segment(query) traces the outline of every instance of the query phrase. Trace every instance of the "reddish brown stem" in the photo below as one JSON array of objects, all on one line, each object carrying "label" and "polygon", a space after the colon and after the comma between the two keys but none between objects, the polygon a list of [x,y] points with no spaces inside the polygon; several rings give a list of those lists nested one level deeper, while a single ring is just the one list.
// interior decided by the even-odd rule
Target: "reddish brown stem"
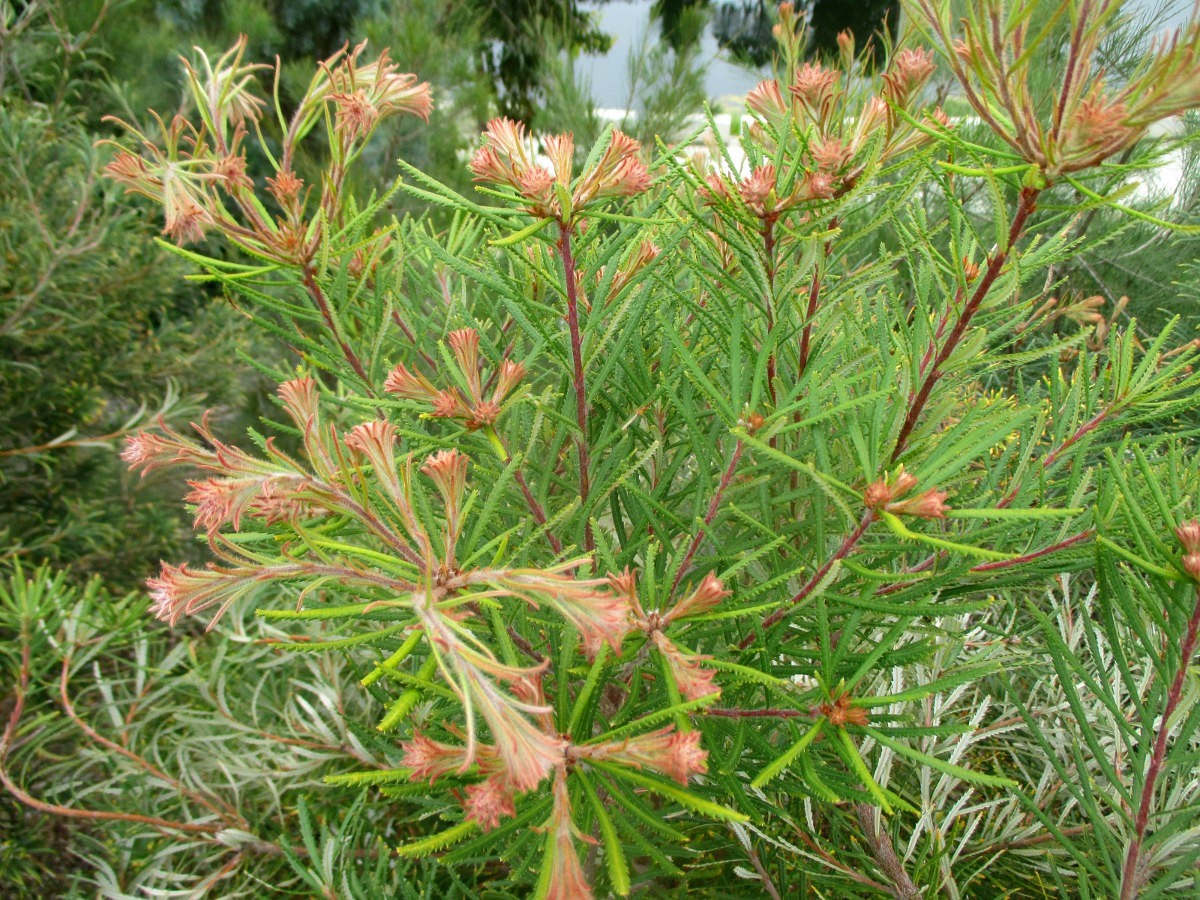
[{"label": "reddish brown stem", "polygon": [[1054,114],[1054,129],[1056,133],[1061,131],[1067,103],[1074,88],[1077,67],[1080,63],[1079,57],[1080,46],[1083,36],[1083,32],[1090,17],[1086,11],[1080,11],[1071,35],[1066,70]]},{"label": "reddish brown stem", "polygon": [[[750,841],[747,841],[744,846],[748,856],[764,888],[771,900],[782,900],[780,893]],[[731,831],[734,825],[730,824]]]},{"label": "reddish brown stem", "polygon": [[570,240],[570,225],[559,220],[560,237],[558,247],[564,271],[573,369],[573,380],[579,433],[576,440],[579,469],[579,496],[585,515],[584,549],[589,554],[594,552],[595,547],[591,523],[587,515],[587,503],[590,492],[590,463],[587,432],[588,414],[582,352],[582,342],[579,324],[575,265]]},{"label": "reddish brown stem", "polygon": [[973,567],[969,571],[973,573],[988,572],[1023,564],[1084,542],[1093,535],[1093,529],[1087,529],[1082,532],[1037,551],[1022,555],[1011,559],[981,564]]},{"label": "reddish brown stem", "polygon": [[959,287],[949,308],[943,313],[935,330],[933,338],[929,343],[923,356],[918,369],[919,376],[924,376],[942,337],[949,322],[950,311],[956,308],[963,301],[964,289]]},{"label": "reddish brown stem", "polygon": [[547,662],[546,658],[535,650],[531,643],[523,636],[518,633],[510,624],[507,628],[507,632],[514,645],[523,653],[530,658],[536,661],[540,665]]},{"label": "reddish brown stem", "polygon": [[317,485],[332,494],[340,506],[366,523],[373,533],[409,561],[420,568],[424,565],[423,558],[377,516],[372,511],[349,496],[328,485]]},{"label": "reddish brown stem", "polygon": [[964,856],[969,857],[988,856],[998,852],[1006,852],[1058,841],[1063,837],[1072,837],[1087,833],[1092,827],[1089,823],[1060,829],[1058,833],[1041,833],[1029,837],[1001,843],[985,845],[975,850],[968,851]]},{"label": "reddish brown stem", "polygon": [[221,698],[217,696],[216,707],[218,714],[235,725],[243,727],[252,734],[257,737],[287,746],[293,746],[325,752],[338,753],[353,757],[364,764],[377,768],[381,767],[377,761],[363,755],[347,744],[332,744],[325,741],[319,741],[276,734],[251,726],[222,705]]},{"label": "reddish brown stem", "polygon": [[92,445],[122,437],[131,432],[135,426],[119,428],[106,434],[82,437],[72,440],[54,440],[43,444],[0,450],[0,457],[5,457],[23,455],[31,455],[51,450],[59,450],[88,444]]},{"label": "reddish brown stem", "polygon": [[807,367],[810,349],[812,322],[818,308],[821,283],[819,276],[819,271],[814,271],[809,290],[808,304],[806,311],[805,324],[803,328],[800,346],[797,378],[802,377]]},{"label": "reddish brown stem", "polygon": [[1194,609],[1188,624],[1181,650],[1180,662],[1169,690],[1162,716],[1162,723],[1159,728],[1142,788],[1138,810],[1134,823],[1134,835],[1126,855],[1120,896],[1121,900],[1132,900],[1141,887],[1146,875],[1141,857],[1142,847],[1148,824],[1155,787],[1165,759],[1170,729],[1168,724],[1179,703],[1186,674],[1196,650],[1198,634],[1200,630],[1200,588],[1197,588]]},{"label": "reddish brown stem", "polygon": [[130,760],[151,774],[169,785],[181,795],[189,798],[223,819],[233,827],[249,830],[247,824],[238,817],[233,809],[224,803],[222,809],[212,800],[185,788],[181,783],[164,772],[142,757],[100,734],[78,716],[69,695],[68,686],[71,656],[65,655],[62,662],[59,687],[61,703],[66,714],[81,731],[98,744]]},{"label": "reddish brown stem", "polygon": [[547,520],[543,509],[530,489],[522,473],[518,470],[515,474],[515,478],[525,498],[531,513],[537,525],[543,528],[544,533],[555,554],[559,554],[563,551],[561,543],[552,531],[545,529]]},{"label": "reddish brown stem", "polygon": [[[1090,432],[1099,426],[1117,408],[1113,406],[1103,410],[1087,422],[1082,425],[1065,441],[1042,459],[1041,466],[1043,470],[1048,469],[1060,456],[1064,452]],[[997,508],[1006,508],[1015,498],[1020,488],[1020,482],[1010,490],[1008,494],[997,503]]]},{"label": "reddish brown stem", "polygon": [[[821,263],[816,263],[810,284],[805,318],[800,345],[796,380],[803,378],[809,359],[813,321],[819,308],[821,285]],[[789,477],[790,488],[794,494],[799,487],[799,472],[794,470]],[[828,260],[832,250],[832,241],[827,239],[824,243],[824,259]],[[791,418],[798,427],[802,417],[800,411],[796,410]],[[830,220],[830,231],[838,228],[838,220],[836,216]],[[792,501],[792,516],[797,516],[797,504]],[[799,547],[799,536],[797,536],[797,547]]]},{"label": "reddish brown stem", "polygon": [[215,823],[181,823],[138,814],[79,809],[56,805],[35,798],[18,785],[9,775],[5,763],[21,718],[30,678],[30,649],[27,639],[22,648],[21,665],[18,685],[15,690],[13,706],[3,734],[0,738],[0,784],[21,803],[39,811],[68,818],[95,820],[135,822],[168,831],[178,831],[205,834],[212,834],[223,830],[227,825]]},{"label": "reddish brown stem", "polygon": [[[13,694],[13,706],[0,741],[0,784],[20,802],[40,812],[71,819],[95,821],[122,821],[145,825],[167,832],[181,832],[192,835],[194,840],[215,844],[220,842],[215,836],[229,827],[227,823],[201,823],[177,822],[140,814],[73,808],[45,802],[31,795],[13,780],[6,767],[7,756],[14,743],[22,715],[31,675],[31,655],[28,630],[23,628],[21,638],[23,643],[19,679]],[[277,845],[258,840],[245,842],[243,850],[272,855],[280,855],[285,851]],[[176,780],[170,778],[138,756],[134,760],[178,789],[182,790]],[[243,853],[238,853],[217,875],[227,872],[242,859]],[[354,851],[357,858],[376,856],[377,850]],[[290,852],[307,857],[309,852],[302,846],[292,846]],[[67,702],[70,717],[76,724],[83,725]],[[119,752],[124,752],[120,747],[102,739],[102,743]],[[83,731],[91,736],[95,734],[90,728],[83,726]],[[293,743],[307,743],[280,738],[276,738]],[[185,795],[196,796],[185,790]]]},{"label": "reddish brown stem", "polygon": [[672,583],[667,602],[668,607],[680,582],[688,568],[706,533],[706,529],[712,522],[716,515],[723,495],[731,481],[736,467],[744,449],[743,442],[739,439],[726,469],[711,500],[701,527],[692,540]]},{"label": "reddish brown stem", "polygon": [[801,841],[822,858],[829,867],[849,877],[856,882],[877,891],[887,891],[888,887],[866,876],[838,860],[837,858],[818,844],[802,829],[793,826],[793,831]]},{"label": "reddish brown stem", "polygon": [[[810,285],[805,321],[800,346],[797,380],[804,375],[809,357],[812,326],[814,318],[818,310],[820,294],[822,284],[820,263],[814,267],[813,276]],[[824,258],[828,260],[832,250],[832,240],[827,240],[824,244]],[[838,220],[835,216],[830,223],[831,232],[838,227]]]},{"label": "reddish brown stem", "polygon": [[[764,228],[762,233],[764,244],[764,262],[767,285],[764,299],[767,325],[767,340],[769,340],[774,326],[774,308],[775,251],[774,218],[766,218],[764,222]],[[766,369],[767,385],[772,407],[776,406],[776,395],[775,384],[777,368],[775,353],[773,349],[768,357]],[[773,436],[770,441],[771,447],[775,446],[775,439]]]},{"label": "reddish brown stem", "polygon": [[1111,408],[1102,411],[1090,420],[1082,425],[1068,440],[1045,457],[1042,463],[1043,469],[1049,468],[1058,458],[1061,454],[1083,437],[1101,424],[1111,411]]},{"label": "reddish brown stem", "polygon": [[[1087,540],[1093,533],[1092,529],[1087,530],[1042,549],[1011,559],[981,564],[971,568],[969,572],[980,573],[1016,566],[1070,547]],[[905,574],[916,574],[929,568],[944,554],[940,551],[931,555],[921,562],[904,570]],[[915,585],[917,580],[898,582],[882,586],[875,591],[875,596],[882,596]]]},{"label": "reddish brown stem", "polygon": [[1006,246],[998,249],[990,258],[987,268],[974,292],[962,311],[926,374],[902,424],[892,456],[893,463],[905,450],[910,436],[927,404],[933,388],[943,374],[942,367],[958,345],[975,315],[1001,272],[1024,228],[1025,224],[1035,208],[1040,189],[1025,186],[1021,192],[1017,210],[1010,227]]},{"label": "reddish brown stem", "polygon": [[432,356],[418,345],[416,338],[414,334],[402,318],[397,310],[392,310],[392,318],[394,322],[403,332],[407,338],[431,369],[437,369],[437,363]]},{"label": "reddish brown stem", "polygon": [[[902,574],[916,574],[926,570],[934,565],[943,555],[943,551],[939,551],[932,554],[921,562],[908,567],[902,570]],[[881,586],[875,592],[875,596],[882,596],[915,584],[916,580],[905,582],[897,582]]]},{"label": "reddish brown stem", "polygon": [[[528,486],[523,474],[518,467],[514,476],[525,498],[531,514],[537,524],[541,526],[555,554],[560,554],[562,550],[562,544],[552,532],[544,528],[547,521],[544,510]],[[512,458],[502,437],[497,434],[497,438],[506,455]]]},{"label": "reddish brown stem", "polygon": [[[803,601],[820,583],[826,576],[834,564],[852,552],[874,520],[875,514],[873,510],[868,509],[855,530],[846,536],[836,552],[824,563],[793,597],[789,599],[787,605],[779,609],[765,618],[761,624],[764,632],[787,616],[795,605]],[[755,642],[757,635],[751,633],[738,644],[739,649],[745,649]]]},{"label": "reddish brown stem", "polygon": [[374,397],[375,393],[368,376],[359,358],[352,348],[344,341],[334,320],[330,306],[315,278],[315,273],[311,266],[306,264],[303,269],[303,283],[333,337],[337,342],[345,358],[363,383],[369,396]]}]

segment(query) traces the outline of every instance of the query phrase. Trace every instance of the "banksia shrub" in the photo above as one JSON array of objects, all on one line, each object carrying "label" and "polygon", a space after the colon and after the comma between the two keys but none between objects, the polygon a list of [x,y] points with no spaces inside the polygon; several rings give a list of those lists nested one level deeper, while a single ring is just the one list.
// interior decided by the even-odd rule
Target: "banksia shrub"
[{"label": "banksia shrub", "polygon": [[[195,473],[189,501],[215,558],[206,569],[168,565],[150,582],[157,615],[171,622],[254,603],[261,617],[295,623],[297,651],[349,654],[386,710],[375,726],[395,741],[373,766],[333,778],[411,805],[410,840],[393,849],[524,895],[563,898],[717,888],[722,870],[775,897],[866,887],[898,896],[965,895],[1004,873],[1012,885],[1083,878],[1095,896],[1165,890],[1187,878],[1199,845],[1173,839],[1164,785],[1187,794],[1198,722],[1181,713],[1183,675],[1196,650],[1194,496],[1181,473],[1187,450],[1162,435],[1195,424],[1195,347],[1171,326],[1156,336],[1102,313],[1048,316],[1058,268],[1087,246],[1077,213],[1108,200],[1113,153],[1152,158],[1145,128],[1200,101],[1200,25],[1153,46],[1134,80],[1110,86],[1089,58],[1115,25],[1116,2],[1063,3],[1065,78],[1058,98],[1032,96],[1026,74],[1059,31],[1029,25],[1037,4],[976,0],[961,24],[936,0],[912,0],[913,34],[868,76],[849,34],[836,61],[805,60],[803,21],[786,2],[777,17],[778,73],[751,92],[736,147],[711,132],[711,154],[641,145],[612,128],[590,149],[502,118],[490,123],[469,163],[478,196],[462,197],[412,168],[377,197],[349,197],[344,176],[382,117],[429,113],[428,89],[361,46],[324,62],[296,111],[273,108],[241,50],[188,67],[196,106],[113,164],[112,176],[162,204],[167,237],[296,354],[278,394],[287,421],[241,445],[200,422],[194,438],[163,428],[131,439],[125,456],[135,467],[184,466]],[[1071,580],[1099,582],[1112,653],[1130,629],[1143,636],[1123,668],[1139,697],[1114,763],[1077,691],[1071,655],[1042,599]],[[1094,769],[1030,744],[1037,722],[1025,669],[1035,663],[1060,679]],[[925,90],[939,65],[951,74],[1002,150],[968,141]],[[429,202],[431,219],[396,222],[380,212],[394,190]],[[320,130],[327,164],[317,176],[296,171],[297,147]],[[244,160],[252,134],[274,173],[253,181]],[[1045,766],[1059,773],[1061,789],[1044,789]],[[216,256],[222,239],[244,255]],[[1092,700],[1106,688],[1088,673]]]}]

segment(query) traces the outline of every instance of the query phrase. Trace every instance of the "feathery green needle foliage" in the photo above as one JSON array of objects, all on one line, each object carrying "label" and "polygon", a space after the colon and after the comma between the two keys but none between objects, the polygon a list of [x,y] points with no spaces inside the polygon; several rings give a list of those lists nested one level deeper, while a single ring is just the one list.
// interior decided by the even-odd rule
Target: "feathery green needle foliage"
[{"label": "feathery green needle foliage", "polygon": [[124,435],[155,418],[151,409],[182,417],[194,415],[200,398],[219,405],[240,394],[236,371],[227,365],[243,341],[234,316],[221,302],[181,281],[187,268],[150,242],[155,230],[142,213],[123,202],[118,188],[101,175],[110,154],[94,145],[98,135],[88,129],[76,103],[97,59],[86,37],[59,30],[43,5],[31,3],[16,19],[6,3],[0,9],[5,29],[0,67],[0,403],[0,564],[16,558],[53,561],[85,579],[96,573],[127,589],[136,584],[144,567],[163,553],[178,554],[187,543],[185,524],[162,500],[179,488],[153,499],[122,471],[111,447]]},{"label": "feathery green needle foliage", "polygon": [[[41,574],[4,594],[22,698],[40,665],[104,681],[118,749],[90,760],[99,794],[114,766],[141,765],[145,790],[173,789],[171,815],[123,823],[121,889],[203,888],[202,878],[331,896],[951,896],[1178,897],[1198,879],[1196,651],[1200,642],[1200,530],[1194,455],[1197,346],[1173,319],[1150,335],[1070,295],[1091,209],[1173,227],[1123,202],[1122,175],[1151,164],[1165,147],[1146,138],[1151,125],[1200,103],[1200,22],[1194,22],[1117,80],[1090,63],[1120,22],[1118,0],[1064,0],[1044,25],[1044,3],[972,0],[960,22],[942,0],[910,0],[912,31],[871,67],[843,34],[837,60],[806,61],[804,22],[789,2],[778,9],[776,76],[751,91],[736,147],[708,128],[713,153],[688,156],[607,128],[593,147],[493,119],[469,164],[478,192],[467,197],[401,159],[402,179],[362,197],[347,187],[381,121],[431,112],[429,87],[359,45],[325,61],[294,108],[284,109],[240,41],[217,61],[198,54],[189,66],[192,107],[117,155],[108,174],[161,205],[176,253],[294,353],[279,389],[279,414],[239,442],[205,419],[188,436],[164,425],[130,439],[124,458],[141,471],[182,466],[194,475],[188,500],[214,560],[204,569],[166,563],[150,584],[153,614],[175,626],[202,614],[216,633],[173,644],[157,629],[140,657],[76,668],[106,637],[60,638],[87,618],[29,610],[77,602]],[[309,763],[283,775],[218,769],[245,750],[193,764],[196,741],[222,739],[222,722],[198,711],[196,735],[157,731],[154,746],[138,746],[138,717],[160,715],[141,679],[152,658],[196,670],[163,704],[234,709],[225,692],[261,692],[286,727],[282,735],[261,716],[227,722],[229,740],[316,748]],[[927,100],[925,88],[940,64],[995,139],[987,146]],[[442,211],[450,224],[386,215],[396,193]],[[291,164],[315,140],[327,153],[320,178],[306,180]],[[136,600],[87,603],[90,617],[133,615]],[[7,731],[0,756],[18,789],[25,770]],[[247,146],[271,160],[268,180],[246,175]],[[1062,78],[1048,88],[1030,74],[1063,57]],[[280,835],[282,809],[293,809],[300,838]]]}]

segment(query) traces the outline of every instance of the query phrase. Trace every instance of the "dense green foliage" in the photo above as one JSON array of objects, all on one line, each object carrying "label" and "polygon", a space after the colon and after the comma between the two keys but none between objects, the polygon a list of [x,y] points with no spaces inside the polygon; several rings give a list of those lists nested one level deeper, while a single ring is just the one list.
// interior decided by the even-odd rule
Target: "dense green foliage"
[{"label": "dense green foliage", "polygon": [[[201,395],[219,405],[237,393],[234,316],[205,293],[182,283],[186,269],[149,242],[156,229],[100,175],[109,154],[92,146],[98,135],[88,129],[76,104],[92,57],[84,41],[65,51],[48,21],[31,15],[26,26],[32,33],[8,48],[2,74],[6,92],[0,115],[0,526],[4,558],[51,559],[82,574],[102,574],[127,588],[138,582],[137,572],[163,551],[179,552],[183,542],[179,519],[132,487],[110,452],[116,438],[152,417],[148,409],[176,407],[183,393],[192,406],[174,412],[189,415]],[[131,529],[144,539],[129,541]]]},{"label": "dense green foliage", "polygon": [[[332,57],[323,69],[256,70],[253,38],[223,56],[192,54],[181,131],[132,115],[124,149],[92,148],[86,124],[34,96],[4,106],[17,161],[0,163],[16,273],[12,397],[46,434],[118,428],[159,383],[224,399],[234,372],[212,346],[224,319],[192,286],[226,297],[259,337],[246,367],[282,385],[250,433],[227,414],[131,437],[124,457],[168,490],[186,473],[199,546],[177,547],[163,500],[148,509],[154,539],[100,551],[126,571],[160,547],[170,554],[146,599],[25,565],[0,587],[0,669],[8,690],[0,747],[0,863],[18,894],[396,897],[1186,896],[1200,876],[1200,692],[1193,669],[1200,638],[1200,516],[1194,325],[1166,275],[1126,306],[1115,302],[1129,253],[1189,262],[1187,200],[1169,209],[1124,187],[1175,147],[1146,135],[1150,124],[1200,101],[1200,24],[1105,82],[1094,60],[1144,54],[1106,4],[973,2],[961,23],[937,0],[912,0],[910,33],[874,75],[845,40],[835,67],[806,62],[805,32],[788,3],[778,11],[776,78],[753,91],[733,142],[708,121],[700,154],[589,122],[591,145],[493,119],[470,160],[451,164],[458,110],[486,108],[479,83],[452,97],[401,72],[453,79],[471,71],[438,29],[436,4],[413,4],[365,30],[423,22],[385,62],[360,49]],[[111,480],[79,478],[73,460],[113,462],[98,446],[17,452],[10,485],[37,494],[38,476],[112,515]],[[676,106],[695,93],[682,52],[651,61]],[[959,122],[934,109],[934,59],[962,93]],[[72,244],[71,201],[82,184],[98,212]],[[94,176],[102,159],[113,179],[162,206],[161,219]],[[146,219],[186,247],[149,242]],[[63,872],[52,861],[68,846],[82,864]],[[81,574],[99,566],[59,540]],[[676,128],[679,109],[664,101],[658,126]],[[543,113],[550,128],[572,115],[567,104]],[[154,292],[103,291],[124,278]],[[396,153],[403,178],[380,181]]]}]

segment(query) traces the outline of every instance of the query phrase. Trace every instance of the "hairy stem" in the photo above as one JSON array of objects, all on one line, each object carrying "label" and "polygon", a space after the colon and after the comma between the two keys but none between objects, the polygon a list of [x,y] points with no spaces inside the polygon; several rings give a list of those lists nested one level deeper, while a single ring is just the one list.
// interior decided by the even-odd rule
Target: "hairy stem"
[{"label": "hairy stem", "polygon": [[875,807],[868,803],[861,802],[855,804],[855,811],[866,838],[866,842],[876,862],[891,883],[890,891],[895,900],[922,900],[923,895],[909,876],[895,850],[892,840],[885,827],[882,816]]}]

